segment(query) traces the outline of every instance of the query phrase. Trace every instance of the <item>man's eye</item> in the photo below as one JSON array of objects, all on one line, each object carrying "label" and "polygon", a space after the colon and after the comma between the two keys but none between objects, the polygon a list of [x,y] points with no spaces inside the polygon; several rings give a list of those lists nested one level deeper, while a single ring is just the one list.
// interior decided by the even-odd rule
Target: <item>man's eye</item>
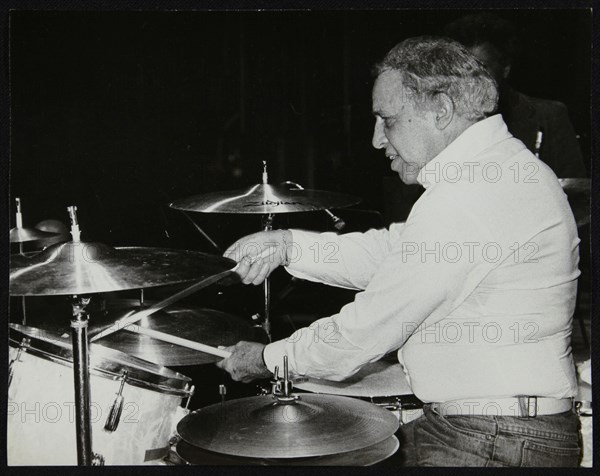
[{"label": "man's eye", "polygon": [[392,120],[395,118],[391,117],[382,117],[385,127],[391,127],[394,121]]}]

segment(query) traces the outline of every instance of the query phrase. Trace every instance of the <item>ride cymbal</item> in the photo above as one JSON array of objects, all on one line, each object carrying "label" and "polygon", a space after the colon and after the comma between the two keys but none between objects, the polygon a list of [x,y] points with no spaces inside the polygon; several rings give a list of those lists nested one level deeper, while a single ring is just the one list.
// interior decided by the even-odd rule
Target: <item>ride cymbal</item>
[{"label": "ride cymbal", "polygon": [[354,196],[332,192],[277,186],[269,184],[257,184],[246,189],[240,190],[208,193],[178,200],[168,204],[172,208],[187,211],[209,213],[256,214],[265,214],[303,212],[334,208],[346,207],[361,202],[360,198]]}]

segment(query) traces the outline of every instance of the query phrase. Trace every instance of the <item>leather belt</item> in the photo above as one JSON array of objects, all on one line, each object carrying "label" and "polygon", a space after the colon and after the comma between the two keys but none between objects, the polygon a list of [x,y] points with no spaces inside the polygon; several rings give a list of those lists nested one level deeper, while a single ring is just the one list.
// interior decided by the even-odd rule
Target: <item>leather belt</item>
[{"label": "leather belt", "polygon": [[573,398],[565,398],[559,399],[546,397],[526,396],[518,396],[520,397],[477,399],[466,399],[442,402],[438,402],[427,404],[430,409],[443,416],[461,415],[468,416],[476,415],[491,416],[507,416],[531,418],[541,415],[548,415],[562,413],[573,409]]}]

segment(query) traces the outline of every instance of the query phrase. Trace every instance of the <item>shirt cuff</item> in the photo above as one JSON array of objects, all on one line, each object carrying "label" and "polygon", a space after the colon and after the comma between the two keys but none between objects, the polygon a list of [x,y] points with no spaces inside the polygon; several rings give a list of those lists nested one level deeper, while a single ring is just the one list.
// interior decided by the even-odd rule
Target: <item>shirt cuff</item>
[{"label": "shirt cuff", "polygon": [[[273,374],[277,365],[279,368],[279,373],[282,378],[283,374],[283,356],[287,354],[285,348],[286,344],[285,340],[279,340],[265,346],[263,350],[263,359],[268,369]],[[288,354],[288,370],[291,374],[292,366],[289,356]]]}]

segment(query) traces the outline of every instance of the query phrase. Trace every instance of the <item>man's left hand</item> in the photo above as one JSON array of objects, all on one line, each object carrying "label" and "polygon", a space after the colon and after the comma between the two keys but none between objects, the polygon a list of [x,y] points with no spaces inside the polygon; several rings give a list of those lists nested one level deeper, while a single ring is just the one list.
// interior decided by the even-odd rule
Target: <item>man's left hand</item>
[{"label": "man's left hand", "polygon": [[264,363],[262,354],[265,346],[266,345],[254,342],[240,341],[235,346],[225,347],[224,350],[231,352],[231,356],[216,363],[216,366],[223,369],[228,372],[233,380],[247,383],[256,379],[267,378],[272,375]]}]

